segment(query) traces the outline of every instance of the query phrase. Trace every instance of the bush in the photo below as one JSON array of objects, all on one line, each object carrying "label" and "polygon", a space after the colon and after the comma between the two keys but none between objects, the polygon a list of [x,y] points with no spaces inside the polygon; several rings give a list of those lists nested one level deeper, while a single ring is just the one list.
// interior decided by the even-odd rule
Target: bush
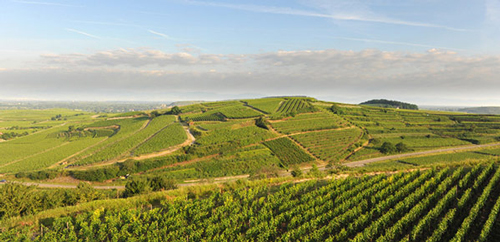
[{"label": "bush", "polygon": [[15,177],[18,178],[28,178],[32,180],[42,180],[53,179],[60,176],[63,172],[55,170],[42,170],[44,171],[28,172],[20,172],[15,174]]},{"label": "bush", "polygon": [[396,147],[397,152],[401,153],[404,152],[411,150],[407,147],[407,145],[402,142],[401,142],[397,144],[396,143],[395,149]]},{"label": "bush", "polygon": [[254,172],[251,174],[250,175],[249,179],[253,180],[258,179],[262,179],[278,177],[279,175],[280,170],[277,166],[273,165],[268,165],[270,166],[265,166],[260,169],[259,170]]},{"label": "bush", "polygon": [[162,176],[157,176],[150,179],[148,179],[150,186],[153,191],[168,190],[176,189],[177,187],[175,180],[171,179],[168,179]]},{"label": "bush", "polygon": [[259,118],[255,120],[255,125],[258,127],[265,129],[269,129],[267,125],[267,124],[266,120],[262,117],[259,117]]},{"label": "bush", "polygon": [[312,176],[313,177],[317,177],[319,178],[324,177],[324,173],[320,171],[316,165],[314,164],[313,164],[311,169],[309,170],[308,175]]},{"label": "bush", "polygon": [[151,188],[147,179],[143,178],[134,178],[127,182],[125,186],[125,190],[124,195],[126,197],[130,197],[139,194],[143,194],[147,193],[151,191]]},{"label": "bush", "polygon": [[301,177],[303,174],[302,169],[301,171],[300,167],[296,166],[294,166],[292,172],[291,170],[291,175],[294,177]]},{"label": "bush", "polygon": [[125,186],[124,197],[130,197],[139,194],[143,194],[148,193],[152,191],[171,190],[177,188],[177,186],[174,180],[166,178],[162,176],[156,176],[148,178],[140,177],[134,178],[127,182]]},{"label": "bush", "polygon": [[382,153],[387,154],[395,153],[397,150],[396,148],[392,143],[388,142],[384,142],[381,147],[380,150]]}]

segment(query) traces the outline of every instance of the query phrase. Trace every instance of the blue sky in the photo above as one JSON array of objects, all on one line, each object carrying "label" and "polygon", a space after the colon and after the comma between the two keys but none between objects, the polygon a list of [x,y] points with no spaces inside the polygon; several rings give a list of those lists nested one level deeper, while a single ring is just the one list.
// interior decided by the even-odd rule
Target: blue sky
[{"label": "blue sky", "polygon": [[182,0],[140,1],[0,0],[0,84],[5,87],[0,90],[0,99],[107,100],[166,100],[206,99],[214,100],[272,95],[307,95],[330,100],[348,102],[360,102],[370,98],[388,98],[427,104],[455,105],[500,105],[500,99],[496,94],[500,87],[496,78],[500,71],[500,0],[458,0],[448,1],[426,0],[395,1],[391,0],[355,1],[344,0],[248,1],[199,1]]}]

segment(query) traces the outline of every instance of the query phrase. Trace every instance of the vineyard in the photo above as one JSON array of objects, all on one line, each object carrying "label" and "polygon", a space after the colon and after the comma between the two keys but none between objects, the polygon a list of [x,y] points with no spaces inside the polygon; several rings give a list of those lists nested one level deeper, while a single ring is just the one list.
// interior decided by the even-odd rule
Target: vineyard
[{"label": "vineyard", "polygon": [[197,113],[185,115],[181,115],[181,120],[186,121],[223,121],[227,118],[224,115],[217,110],[211,110],[213,111],[209,111],[202,113]]},{"label": "vineyard", "polygon": [[127,136],[113,143],[111,143],[104,149],[102,149],[74,163],[74,165],[83,165],[110,160],[111,159],[118,158],[121,156],[129,156],[132,151],[139,145],[149,139],[153,137],[163,129],[167,126],[171,124],[175,121],[175,117],[173,116],[164,115],[156,118],[147,123],[145,127],[139,129]]},{"label": "vineyard", "polygon": [[324,112],[317,112],[315,113],[307,113],[298,115],[285,121],[279,121],[271,123],[274,128],[278,131],[282,133],[289,134],[308,131],[327,129],[334,129],[346,127],[348,123],[336,115]]},{"label": "vineyard", "polygon": [[354,150],[354,145],[359,141],[362,134],[362,130],[355,128],[350,129],[315,132],[295,135],[290,137],[295,140],[307,149],[313,154],[320,159],[329,162],[337,162],[342,160]]},{"label": "vineyard", "polygon": [[[50,199],[51,193],[43,188],[26,188],[34,199],[28,210],[15,210],[17,202],[7,203],[9,192],[17,195],[0,181],[0,231],[0,241],[126,241],[130,240],[177,241],[500,241],[500,168],[500,116],[392,109],[331,103],[303,97],[274,97],[259,99],[199,103],[167,109],[117,114],[105,113],[83,113],[66,110],[46,110],[34,112],[19,110],[0,111],[0,132],[10,134],[0,141],[0,171],[3,180],[22,182],[91,181],[92,185],[83,182],[73,193],[61,188],[56,203]],[[99,183],[124,188],[100,194],[91,187]],[[158,192],[157,184],[167,184],[182,187],[172,191]],[[359,160],[366,164],[360,168],[344,163]],[[376,162],[365,159],[396,155]],[[188,129],[194,137],[187,142]],[[392,145],[393,151],[382,149]]]},{"label": "vineyard", "polygon": [[226,117],[232,119],[237,119],[252,118],[261,116],[262,114],[250,108],[243,106],[242,107],[240,102],[240,105],[232,106],[219,109],[217,110],[220,112]]},{"label": "vineyard", "polygon": [[439,165],[445,166],[450,165],[459,165],[467,163],[478,163],[485,162],[497,159],[500,157],[500,148],[493,149],[485,149],[478,151],[469,151],[456,153],[446,154],[442,154],[420,157],[415,157],[382,162],[376,162],[368,164],[363,168],[366,170],[393,170],[394,168],[401,169],[412,169],[416,167]]},{"label": "vineyard", "polygon": [[141,207],[134,209],[100,209],[75,215],[59,217],[37,228],[25,229],[20,233],[19,229],[6,230],[0,235],[0,239],[6,241],[33,238],[38,241],[83,239],[97,241],[120,241],[129,239],[163,241],[259,241],[499,241],[500,221],[498,214],[500,203],[500,170],[493,164],[468,168],[417,171],[392,175],[383,175],[356,177],[326,181],[316,180],[294,184],[288,183],[276,187],[271,184],[241,185],[214,190],[202,197],[180,197],[172,201],[165,199],[153,207]]},{"label": "vineyard", "polygon": [[181,166],[172,165],[166,168],[148,171],[143,174],[147,176],[152,175],[161,175],[169,178],[178,179],[209,178],[240,175],[256,173],[264,167],[278,167],[281,161],[267,148],[262,145],[252,146],[252,147],[229,150],[222,155],[215,157],[215,158]]},{"label": "vineyard", "polygon": [[264,142],[264,146],[265,145],[281,160],[284,167],[288,167],[290,165],[294,164],[298,164],[314,160],[315,159],[305,152],[291,140],[285,137],[269,141]]},{"label": "vineyard", "polygon": [[183,143],[187,138],[186,132],[182,126],[178,123],[174,123],[167,126],[162,129],[156,134],[145,142],[137,147],[136,149],[132,151],[134,155],[139,155],[149,153],[157,152],[163,149]]},{"label": "vineyard", "polygon": [[269,114],[273,113],[277,111],[280,104],[284,100],[280,98],[264,98],[266,99],[262,99],[244,100],[244,101],[247,105],[251,106],[267,114]]},{"label": "vineyard", "polygon": [[312,106],[304,100],[297,98],[293,98],[285,101],[280,105],[277,111],[279,113],[290,113],[294,112],[298,113]]}]

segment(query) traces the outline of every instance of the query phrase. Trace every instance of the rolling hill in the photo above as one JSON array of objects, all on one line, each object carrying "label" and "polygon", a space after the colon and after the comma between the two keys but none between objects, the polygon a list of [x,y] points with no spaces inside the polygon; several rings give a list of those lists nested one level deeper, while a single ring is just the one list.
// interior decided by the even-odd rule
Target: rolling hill
[{"label": "rolling hill", "polygon": [[[51,238],[82,238],[86,235],[96,241],[121,240],[130,236],[144,240],[239,240],[290,241],[294,240],[363,241],[376,238],[380,241],[434,241],[490,239],[498,238],[500,223],[496,212],[500,206],[500,171],[498,164],[500,153],[500,116],[389,108],[328,102],[299,96],[195,103],[178,107],[179,112],[168,109],[120,114],[80,112],[65,109],[0,111],[0,132],[21,134],[7,137],[0,144],[0,173],[7,181],[76,184],[80,181],[92,182],[95,186],[118,187],[125,191],[98,191],[82,182],[75,190],[47,190],[10,183],[0,186],[5,207],[0,203],[0,215],[3,231],[0,240],[18,239],[25,235],[35,240],[47,240]],[[28,209],[13,210],[17,205],[9,203],[23,194],[32,206]],[[19,233],[19,223],[26,224],[26,232]],[[54,202],[48,205],[49,196]]]}]

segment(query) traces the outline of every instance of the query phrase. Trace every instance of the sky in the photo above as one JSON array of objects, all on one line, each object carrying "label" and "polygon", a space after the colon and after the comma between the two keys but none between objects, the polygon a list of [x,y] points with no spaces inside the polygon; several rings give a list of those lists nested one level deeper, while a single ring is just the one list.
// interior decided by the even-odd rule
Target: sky
[{"label": "sky", "polygon": [[107,101],[112,100],[145,101],[217,100],[288,95],[307,95],[323,100],[352,103],[381,98],[411,102],[421,105],[500,106],[500,0],[266,0],[211,1],[195,0],[160,0],[156,1],[108,0],[0,0],[0,100],[46,100]]}]

